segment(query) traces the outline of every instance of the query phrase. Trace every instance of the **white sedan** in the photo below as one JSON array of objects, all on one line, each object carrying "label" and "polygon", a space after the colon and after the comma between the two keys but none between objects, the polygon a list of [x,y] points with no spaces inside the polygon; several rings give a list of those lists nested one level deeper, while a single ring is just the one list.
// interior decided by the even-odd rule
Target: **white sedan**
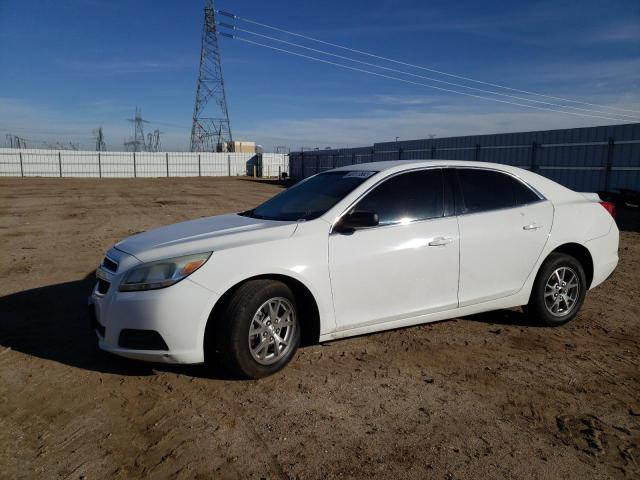
[{"label": "white sedan", "polygon": [[172,363],[221,362],[238,376],[258,378],[280,370],[290,361],[299,345],[458,317],[492,310],[524,306],[527,313],[547,325],[558,326],[576,317],[588,290],[603,282],[617,266],[619,233],[609,205],[594,194],[579,194],[532,172],[505,165],[439,160],[359,164],[335,169],[308,178],[249,211],[187,221],[131,236],[111,248],[97,271],[98,282],[91,296],[92,321],[102,349],[131,358]]}]

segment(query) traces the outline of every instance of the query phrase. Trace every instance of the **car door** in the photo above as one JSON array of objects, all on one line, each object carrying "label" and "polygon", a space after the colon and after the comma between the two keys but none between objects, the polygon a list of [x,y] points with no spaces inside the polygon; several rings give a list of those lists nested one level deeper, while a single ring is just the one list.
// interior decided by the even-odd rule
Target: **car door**
[{"label": "car door", "polygon": [[460,234],[460,268],[459,301],[461,307],[514,294],[521,289],[539,257],[547,241],[553,220],[553,205],[519,179],[505,172],[478,168],[457,168],[452,170],[457,178],[457,209]]},{"label": "car door", "polygon": [[452,192],[444,187],[442,168],[431,168],[400,173],[384,180],[358,200],[348,212],[376,212],[379,217],[379,226],[354,230],[351,234],[343,234],[333,229],[329,239],[329,267],[337,327],[342,330],[375,323],[394,320],[457,307],[458,272],[459,258],[458,227],[451,200]]}]

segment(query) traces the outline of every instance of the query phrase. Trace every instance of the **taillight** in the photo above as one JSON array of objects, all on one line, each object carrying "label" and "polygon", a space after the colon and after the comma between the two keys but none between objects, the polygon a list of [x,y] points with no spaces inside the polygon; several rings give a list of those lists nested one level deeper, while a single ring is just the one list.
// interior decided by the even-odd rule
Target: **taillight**
[{"label": "taillight", "polygon": [[615,219],[617,215],[616,212],[615,204],[611,202],[605,201],[600,202],[600,203],[611,215],[614,219]]}]

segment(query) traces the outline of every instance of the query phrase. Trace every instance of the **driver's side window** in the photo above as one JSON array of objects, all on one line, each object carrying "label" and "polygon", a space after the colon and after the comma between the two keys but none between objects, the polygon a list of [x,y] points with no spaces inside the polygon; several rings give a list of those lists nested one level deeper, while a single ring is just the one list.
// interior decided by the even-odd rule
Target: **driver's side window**
[{"label": "driver's side window", "polygon": [[440,168],[429,169],[409,172],[397,175],[383,182],[356,204],[351,212],[370,212],[378,214],[379,225],[385,225],[402,223],[439,217],[443,216],[444,193],[443,174]]}]

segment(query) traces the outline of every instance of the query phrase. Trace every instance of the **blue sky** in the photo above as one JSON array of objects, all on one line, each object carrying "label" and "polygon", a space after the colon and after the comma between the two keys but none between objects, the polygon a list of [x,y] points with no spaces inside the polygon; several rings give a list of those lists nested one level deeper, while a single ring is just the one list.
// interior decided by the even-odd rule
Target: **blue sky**
[{"label": "blue sky", "polygon": [[[76,142],[90,148],[93,128],[103,126],[109,150],[121,149],[123,141],[132,135],[133,125],[127,122],[137,105],[150,122],[146,129],[161,129],[164,148],[181,151],[188,148],[201,36],[203,0],[74,0],[40,1],[0,0],[0,146],[9,131],[37,142]],[[492,0],[466,2],[405,0],[389,1],[286,1],[218,0],[215,6],[247,18],[380,55],[494,83],[621,108],[640,110],[640,4],[637,0],[501,2]],[[223,38],[221,48],[232,129],[236,139],[255,140],[269,149],[276,145],[316,147],[365,145],[376,141],[471,134],[609,124],[613,121],[527,109],[453,94],[350,71]],[[243,25],[271,36],[274,32]],[[321,50],[328,47],[306,43]]]}]

